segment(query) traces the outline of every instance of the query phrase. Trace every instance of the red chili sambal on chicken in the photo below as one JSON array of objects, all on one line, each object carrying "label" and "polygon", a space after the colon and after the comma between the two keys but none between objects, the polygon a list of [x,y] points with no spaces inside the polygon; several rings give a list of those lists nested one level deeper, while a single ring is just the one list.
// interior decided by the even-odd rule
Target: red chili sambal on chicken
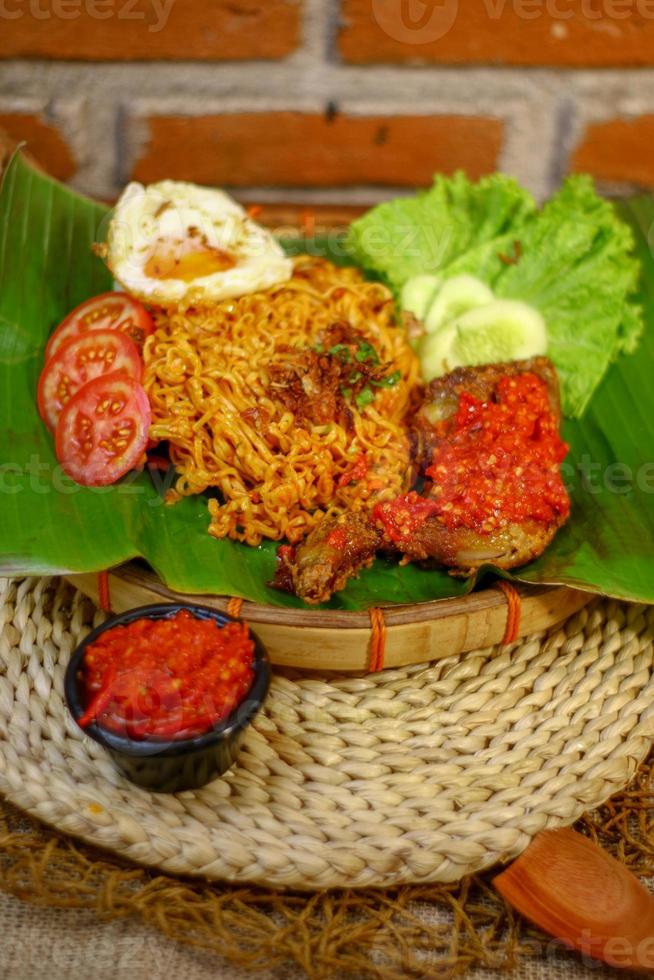
[{"label": "red chili sambal on chicken", "polygon": [[428,516],[437,516],[448,529],[466,527],[482,534],[497,530],[506,524],[530,519],[547,524],[568,516],[570,503],[560,472],[560,465],[569,449],[560,437],[557,420],[550,406],[545,382],[531,371],[519,375],[500,378],[491,397],[483,400],[464,390],[459,394],[457,411],[435,425],[436,446],[425,474],[432,482],[427,499],[403,499],[376,506],[372,518],[380,521],[391,540],[401,543],[404,514],[408,534]]}]

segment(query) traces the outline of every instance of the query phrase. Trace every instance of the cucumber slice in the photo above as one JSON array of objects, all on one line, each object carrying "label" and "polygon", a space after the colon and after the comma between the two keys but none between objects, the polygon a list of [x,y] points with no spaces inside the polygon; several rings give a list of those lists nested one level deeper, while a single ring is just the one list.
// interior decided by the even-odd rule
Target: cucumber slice
[{"label": "cucumber slice", "polygon": [[470,275],[462,274],[445,281],[434,297],[428,310],[425,320],[425,329],[428,334],[436,332],[449,321],[464,314],[471,309],[491,303],[495,298],[491,289],[479,279]]},{"label": "cucumber slice", "polygon": [[411,313],[420,320],[424,319],[425,314],[431,303],[434,295],[441,283],[441,279],[434,275],[425,274],[415,276],[406,281],[402,289],[400,299],[400,305],[403,310]]},{"label": "cucumber slice", "polygon": [[428,334],[421,341],[418,352],[421,364],[423,378],[427,381],[450,372],[457,367],[522,359],[546,353],[547,347],[547,334],[544,320],[536,309],[520,301],[504,300],[495,301],[471,310],[441,327],[436,333]]}]

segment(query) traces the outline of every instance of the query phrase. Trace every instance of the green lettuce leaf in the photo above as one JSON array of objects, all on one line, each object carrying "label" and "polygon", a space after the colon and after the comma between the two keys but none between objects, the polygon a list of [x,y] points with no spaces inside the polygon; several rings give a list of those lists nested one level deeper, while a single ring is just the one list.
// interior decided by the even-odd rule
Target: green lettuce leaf
[{"label": "green lettuce leaf", "polygon": [[[437,273],[445,279],[464,273],[475,275],[491,286],[498,296],[521,300],[536,307],[546,320],[549,342],[548,353],[557,367],[561,381],[564,414],[580,418],[611,362],[622,352],[633,352],[643,329],[642,311],[631,299],[638,280],[639,262],[633,255],[633,234],[610,203],[597,196],[591,178],[581,175],[570,177],[558,192],[539,212],[530,197],[511,179],[497,175],[473,184],[460,172],[452,178],[437,177],[431,190],[410,199],[401,199],[378,206],[353,225],[347,244],[357,262],[378,275],[398,292],[408,277],[425,272]],[[402,252],[402,244],[410,246],[410,253]]]},{"label": "green lettuce leaf", "polygon": [[548,353],[558,369],[561,382],[564,412],[574,417],[580,417],[611,362],[623,351],[633,349],[642,330],[642,319],[639,308],[626,300],[636,287],[640,266],[633,256],[633,236],[629,227],[618,218],[612,205],[597,196],[590,178],[578,176],[569,178],[555,197],[545,205],[536,219],[525,224],[520,235],[522,254],[516,265],[504,265],[491,284],[498,295],[522,300],[536,307],[544,317],[548,332]]},{"label": "green lettuce leaf", "polygon": [[501,174],[493,174],[473,184],[460,172],[450,178],[436,176],[432,188],[413,197],[400,198],[379,205],[350,226],[346,247],[357,264],[379,277],[397,293],[408,278],[416,274],[438,272],[475,247],[489,243],[492,251],[496,251],[492,243],[503,239],[512,228],[521,226],[526,217],[535,212],[536,206],[532,196],[513,179]]}]

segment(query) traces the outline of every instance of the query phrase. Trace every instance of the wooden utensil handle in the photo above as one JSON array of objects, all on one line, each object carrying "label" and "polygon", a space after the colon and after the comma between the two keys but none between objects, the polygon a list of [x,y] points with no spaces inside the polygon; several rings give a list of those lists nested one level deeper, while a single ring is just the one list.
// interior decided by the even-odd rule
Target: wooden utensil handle
[{"label": "wooden utensil handle", "polygon": [[601,960],[614,967],[654,972],[654,898],[629,870],[592,841],[570,829],[542,832],[513,864],[492,881],[508,903],[543,930],[584,955]]}]

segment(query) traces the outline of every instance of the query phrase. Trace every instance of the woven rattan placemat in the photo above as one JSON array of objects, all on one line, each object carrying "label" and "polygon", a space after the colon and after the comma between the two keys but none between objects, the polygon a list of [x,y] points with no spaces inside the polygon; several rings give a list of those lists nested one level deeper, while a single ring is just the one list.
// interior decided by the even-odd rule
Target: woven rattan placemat
[{"label": "woven rattan placemat", "polygon": [[654,730],[654,609],[597,600],[560,628],[510,646],[355,679],[276,675],[267,704],[247,738],[237,766],[227,776],[196,792],[155,796],[132,786],[118,775],[101,748],[81,734],[65,711],[62,696],[63,673],[72,649],[100,615],[85,598],[58,579],[31,579],[2,581],[0,588],[0,793],[22,809],[65,832],[171,873],[289,888],[393,886],[405,883],[451,881],[518,854],[539,829],[569,823],[625,785],[650,747]]}]

